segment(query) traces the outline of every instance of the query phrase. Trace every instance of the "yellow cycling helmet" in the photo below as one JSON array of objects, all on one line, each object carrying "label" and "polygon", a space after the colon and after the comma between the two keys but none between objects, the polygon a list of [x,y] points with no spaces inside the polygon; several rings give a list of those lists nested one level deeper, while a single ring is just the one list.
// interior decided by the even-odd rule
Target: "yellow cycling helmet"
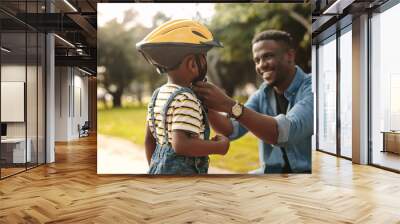
[{"label": "yellow cycling helmet", "polygon": [[136,44],[136,48],[141,52],[148,62],[154,65],[157,69],[159,73],[163,73],[178,67],[184,57],[189,54],[204,54],[213,47],[222,47],[222,44],[218,41],[214,39],[212,33],[203,25],[195,21],[188,19],[180,19],[176,20],[172,20],[161,25],[147,35],[143,40]]}]

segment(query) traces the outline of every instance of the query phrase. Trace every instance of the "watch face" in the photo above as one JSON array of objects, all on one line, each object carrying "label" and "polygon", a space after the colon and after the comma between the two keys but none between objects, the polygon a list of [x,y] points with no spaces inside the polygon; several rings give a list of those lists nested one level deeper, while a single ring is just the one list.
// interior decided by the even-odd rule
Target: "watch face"
[{"label": "watch face", "polygon": [[232,112],[233,116],[237,117],[241,115],[242,111],[242,107],[238,104],[237,104],[232,108]]}]

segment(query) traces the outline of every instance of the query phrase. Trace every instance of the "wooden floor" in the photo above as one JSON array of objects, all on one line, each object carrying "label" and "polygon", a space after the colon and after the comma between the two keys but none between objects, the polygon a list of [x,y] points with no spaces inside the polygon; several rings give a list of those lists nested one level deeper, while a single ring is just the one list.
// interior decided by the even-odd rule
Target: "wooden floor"
[{"label": "wooden floor", "polygon": [[9,176],[14,175],[18,173],[26,171],[28,169],[32,169],[38,166],[36,165],[38,164],[28,163],[27,162],[27,167],[25,167],[25,164],[18,164],[17,167],[9,167],[14,165],[12,164],[7,167],[2,167],[0,171],[1,171],[1,178],[5,178]]},{"label": "wooden floor", "polygon": [[100,176],[96,174],[96,139],[91,137],[67,144],[58,144],[56,150],[56,163],[39,167],[0,181],[0,223],[178,223],[386,223],[400,223],[400,175],[369,166],[352,165],[350,161],[336,158],[319,152],[313,153],[313,175],[288,175],[248,176],[244,175],[226,176],[191,177],[182,178],[170,177],[122,176]]},{"label": "wooden floor", "polygon": [[372,159],[374,164],[386,167],[397,170],[400,170],[400,154],[398,154],[390,152],[382,152],[378,150],[377,150],[373,152],[373,157]]},{"label": "wooden floor", "polygon": [[21,168],[7,168],[9,167],[5,168],[3,168],[5,167],[1,168],[1,178],[2,178],[18,173],[26,170],[26,168],[25,167]]}]

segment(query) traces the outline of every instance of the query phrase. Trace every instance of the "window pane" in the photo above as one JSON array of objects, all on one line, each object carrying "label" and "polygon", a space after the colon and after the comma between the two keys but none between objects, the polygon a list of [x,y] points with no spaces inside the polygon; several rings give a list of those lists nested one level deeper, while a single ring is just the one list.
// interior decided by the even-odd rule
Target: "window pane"
[{"label": "window pane", "polygon": [[400,131],[400,107],[399,103],[400,87],[400,68],[398,65],[398,53],[400,49],[398,42],[400,38],[400,33],[392,27],[397,27],[397,24],[400,19],[400,4],[399,4],[382,13],[374,15],[371,20],[372,30],[372,47],[371,51],[372,67],[372,76],[371,80],[372,90],[371,108],[372,124],[372,163],[387,167],[394,169],[400,170],[400,155],[395,153],[400,153],[400,133],[392,133],[392,131]]},{"label": "window pane", "polygon": [[1,122],[6,130],[2,134],[2,138],[0,147],[1,153],[1,176],[2,178],[25,170],[26,161],[30,159],[30,142],[26,143],[25,99],[26,83],[26,32],[1,32],[1,47],[8,50],[1,50],[1,104],[0,108],[1,112]]},{"label": "window pane", "polygon": [[30,157],[27,164],[28,168],[32,167],[37,165],[37,134],[38,130],[37,119],[38,114],[37,111],[37,89],[37,75],[38,71],[37,64],[38,60],[37,53],[37,32],[28,32],[27,35],[27,93],[26,97],[27,107],[27,139],[30,145]]},{"label": "window pane", "polygon": [[335,36],[333,36],[330,41],[327,42],[320,45],[318,49],[318,107],[319,111],[318,126],[318,146],[320,150],[322,150],[333,153],[336,153],[336,43]]},{"label": "window pane", "polygon": [[43,33],[39,33],[38,38],[38,75],[38,164],[42,164],[45,163],[45,56],[46,58],[45,49],[45,36]]},{"label": "window pane", "polygon": [[352,35],[351,30],[341,35],[340,40],[340,70],[340,104],[341,138],[340,137],[341,143],[341,155],[347,157],[352,158]]}]

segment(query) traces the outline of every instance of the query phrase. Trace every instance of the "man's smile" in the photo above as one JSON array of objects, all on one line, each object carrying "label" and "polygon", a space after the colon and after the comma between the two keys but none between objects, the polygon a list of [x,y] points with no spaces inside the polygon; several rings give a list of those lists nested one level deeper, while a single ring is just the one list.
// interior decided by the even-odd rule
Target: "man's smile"
[{"label": "man's smile", "polygon": [[264,80],[270,79],[274,71],[270,70],[272,71],[268,71],[262,72],[262,76]]}]

